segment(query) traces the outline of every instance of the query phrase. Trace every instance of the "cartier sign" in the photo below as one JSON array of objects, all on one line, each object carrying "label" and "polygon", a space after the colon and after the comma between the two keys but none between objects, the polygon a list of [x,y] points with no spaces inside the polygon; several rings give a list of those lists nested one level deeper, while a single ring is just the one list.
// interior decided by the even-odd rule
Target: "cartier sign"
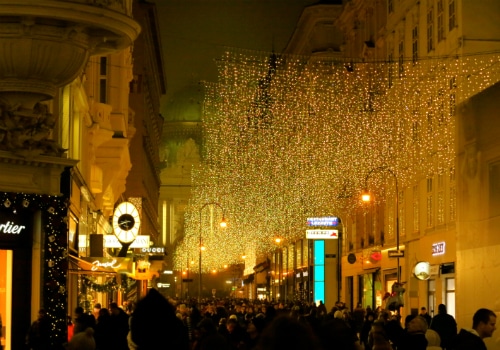
[{"label": "cartier sign", "polygon": [[17,225],[13,222],[9,221],[6,222],[8,223],[0,223],[0,234],[12,234],[16,235],[22,233],[20,232],[26,228],[26,226],[22,225]]}]

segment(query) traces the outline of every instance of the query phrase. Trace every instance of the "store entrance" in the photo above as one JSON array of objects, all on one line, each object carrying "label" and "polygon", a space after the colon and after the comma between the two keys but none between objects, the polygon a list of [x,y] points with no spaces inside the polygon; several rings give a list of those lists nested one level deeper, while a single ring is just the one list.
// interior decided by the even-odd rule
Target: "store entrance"
[{"label": "store entrance", "polygon": [[0,250],[0,343],[3,347],[4,350],[11,350],[11,341],[10,336],[11,332],[12,308],[11,309],[12,301],[12,272],[13,250]]}]

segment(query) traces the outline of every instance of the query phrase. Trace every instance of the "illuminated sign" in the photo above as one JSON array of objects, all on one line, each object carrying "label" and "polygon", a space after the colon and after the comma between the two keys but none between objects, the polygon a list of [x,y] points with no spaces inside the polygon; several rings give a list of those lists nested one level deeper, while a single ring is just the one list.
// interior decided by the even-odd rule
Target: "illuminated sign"
[{"label": "illuminated sign", "polygon": [[[150,235],[140,235],[131,243],[130,247],[131,249],[138,248],[150,248]],[[122,246],[118,239],[115,235],[103,235],[103,248],[121,248]],[[80,249],[88,246],[88,237],[85,235],[81,235],[79,238],[79,247]]]},{"label": "illuminated sign", "polygon": [[445,242],[440,242],[438,243],[434,243],[432,246],[432,256],[436,256],[445,254]]},{"label": "illuminated sign", "polygon": [[100,267],[107,268],[118,269],[121,265],[122,264],[118,263],[116,259],[114,259],[108,262],[104,262],[97,260],[93,261],[91,270],[93,271],[97,271],[99,268]]},{"label": "illuminated sign", "polygon": [[164,254],[165,252],[165,248],[163,247],[145,247],[141,249],[142,253],[159,254]]},{"label": "illuminated sign", "polygon": [[169,288],[171,284],[169,283],[157,283],[157,287],[160,288]]},{"label": "illuminated sign", "polygon": [[306,239],[338,239],[338,230],[330,230],[315,229],[311,230],[306,230]]},{"label": "illuminated sign", "polygon": [[340,221],[338,217],[319,217],[317,218],[307,218],[307,226],[334,226],[332,227],[338,226],[338,225]]},{"label": "illuminated sign", "polygon": [[20,234],[22,230],[26,228],[25,226],[21,225],[17,225],[13,222],[9,221],[8,220],[6,224],[0,224],[0,234]]}]

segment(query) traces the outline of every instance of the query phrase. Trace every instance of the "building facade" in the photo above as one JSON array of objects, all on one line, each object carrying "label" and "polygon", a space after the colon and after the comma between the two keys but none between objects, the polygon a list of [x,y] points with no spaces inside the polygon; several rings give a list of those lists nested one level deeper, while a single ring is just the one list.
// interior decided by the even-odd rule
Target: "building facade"
[{"label": "building facade", "polygon": [[[71,315],[77,305],[89,310],[93,303],[125,302],[128,292],[135,289],[135,298],[139,297],[145,283],[135,284],[134,279],[143,281],[152,279],[151,274],[138,269],[140,264],[134,255],[139,252],[150,253],[137,246],[143,240],[138,238],[125,252],[125,257],[119,257],[124,245],[113,235],[112,216],[118,203],[136,198],[143,224],[139,237],[145,236],[143,248],[161,244],[156,211],[159,187],[159,159],[158,146],[161,135],[162,119],[158,112],[160,95],[166,92],[155,9],[153,5],[141,1],[123,0],[110,2],[73,0],[52,2],[6,1],[0,5],[0,41],[3,48],[0,78],[0,102],[2,106],[0,151],[1,155],[0,187],[2,204],[0,211],[0,312],[4,328],[1,341],[5,349],[23,349],[27,330],[41,308],[46,309],[52,323],[51,348],[60,348],[67,340],[67,315]],[[133,43],[141,32],[141,26],[145,29],[138,41],[139,50],[133,50]],[[117,259],[126,264],[109,266],[109,259]],[[120,276],[132,276],[130,287]]]},{"label": "building facade", "polygon": [[[498,73],[485,63],[484,85],[477,84],[478,76],[462,72],[450,79],[448,89],[443,91],[449,101],[439,109],[453,118],[455,144],[450,144],[456,154],[452,166],[438,173],[425,174],[412,183],[397,187],[398,178],[394,178],[387,173],[385,200],[370,206],[360,206],[356,210],[339,214],[343,219],[342,254],[342,298],[351,310],[359,302],[366,306],[385,306],[385,297],[398,277],[398,269],[405,288],[403,313],[408,314],[425,305],[431,312],[437,312],[437,305],[444,302],[461,327],[469,327],[475,309],[486,307],[498,311],[495,301],[488,291],[498,283],[495,279],[495,265],[489,258],[497,246],[495,242],[496,175],[497,144],[492,137],[498,128],[497,118],[493,117],[493,106],[498,90]],[[486,63],[489,55],[498,55],[499,26],[493,15],[499,13],[498,3],[490,1],[480,3],[450,0],[408,1],[389,0],[385,1],[345,1],[341,4],[321,3],[305,10],[289,46],[289,53],[317,55],[321,53],[354,62],[371,61],[398,63],[394,71],[387,71],[388,79],[397,80],[403,73],[403,66],[433,60],[453,65],[458,57],[466,59],[473,56],[481,56]],[[428,275],[422,280],[416,277],[415,270],[419,262],[428,263]],[[322,18],[320,7],[331,7],[329,21]],[[404,255],[398,258],[392,256],[397,244]],[[432,128],[432,115],[422,128]],[[326,43],[330,34],[329,44],[318,44],[321,38]],[[328,50],[315,50],[314,45]],[[457,88],[459,80],[462,84],[459,92]]]}]

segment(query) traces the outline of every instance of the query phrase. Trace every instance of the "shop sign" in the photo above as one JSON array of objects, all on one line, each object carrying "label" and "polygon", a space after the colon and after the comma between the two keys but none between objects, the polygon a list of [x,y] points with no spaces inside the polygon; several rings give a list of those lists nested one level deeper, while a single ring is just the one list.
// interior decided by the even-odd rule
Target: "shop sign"
[{"label": "shop sign", "polygon": [[432,256],[436,256],[445,254],[445,242],[437,242],[439,243],[434,243],[432,246]]},{"label": "shop sign", "polygon": [[81,260],[82,260],[90,265],[90,271],[102,271],[106,270],[113,271],[124,271],[128,270],[128,266],[131,259],[121,258],[94,258],[82,257]]},{"label": "shop sign", "polygon": [[[131,243],[130,247],[131,249],[140,248],[150,248],[150,235],[140,235]],[[103,235],[103,248],[121,248],[122,244],[115,235]],[[88,246],[87,239],[89,238],[85,235],[79,235],[79,248],[83,248]]]},{"label": "shop sign", "polygon": [[30,216],[26,215],[14,214],[11,212],[6,213],[6,212],[0,210],[0,242],[11,245],[12,247],[28,239],[32,229]]},{"label": "shop sign", "polygon": [[350,264],[354,264],[356,262],[357,258],[355,254],[354,253],[350,253],[347,258],[347,260]]},{"label": "shop sign", "polygon": [[158,254],[161,255],[165,253],[165,248],[163,247],[145,247],[141,249],[142,253],[154,254]]},{"label": "shop sign", "polygon": [[122,265],[115,260],[117,259],[113,259],[113,260],[105,262],[104,262],[97,260],[93,261],[91,270],[93,271],[97,271],[99,268],[100,267],[105,268],[120,269],[118,268]]},{"label": "shop sign", "polygon": [[333,227],[337,226],[341,222],[340,221],[338,217],[319,217],[317,218],[307,218],[307,226],[333,226]]},{"label": "shop sign", "polygon": [[422,280],[427,280],[429,279],[431,274],[430,267],[430,263],[428,262],[419,262],[415,265],[414,270],[414,274],[417,279]]},{"label": "shop sign", "polygon": [[397,257],[397,258],[404,257],[404,251],[402,250],[388,250],[388,257],[392,258]]},{"label": "shop sign", "polygon": [[0,234],[14,234],[16,235],[22,233],[20,232],[26,228],[26,226],[14,224],[16,223],[9,221],[6,222],[8,223],[0,223]]},{"label": "shop sign", "polygon": [[329,230],[317,229],[313,229],[311,230],[306,230],[306,239],[338,239],[338,230]]}]

